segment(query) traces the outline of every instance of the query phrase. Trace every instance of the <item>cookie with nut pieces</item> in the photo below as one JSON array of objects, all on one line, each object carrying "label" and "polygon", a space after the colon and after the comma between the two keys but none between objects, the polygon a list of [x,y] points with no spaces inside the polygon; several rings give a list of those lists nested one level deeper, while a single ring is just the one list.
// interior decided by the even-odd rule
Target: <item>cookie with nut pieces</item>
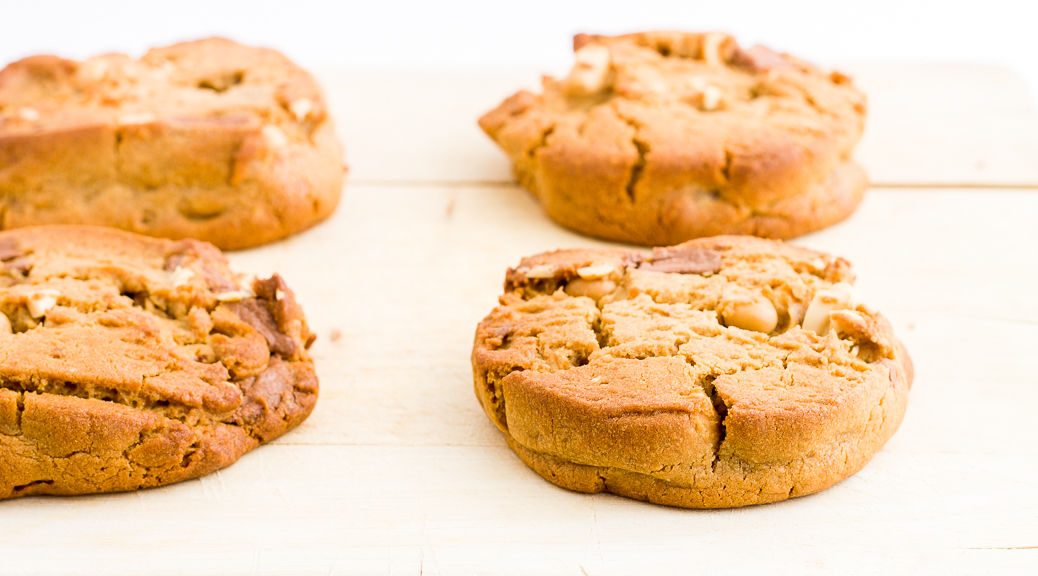
[{"label": "cookie with nut pieces", "polygon": [[308,228],[331,215],[340,198],[344,175],[341,147],[336,139],[320,87],[308,73],[274,50],[244,46],[225,39],[213,38],[151,50],[137,61],[123,54],[104,55],[78,62],[51,56],[35,56],[15,62],[0,71],[0,199],[0,229],[49,224],[85,224],[110,226],[153,236],[203,239],[225,249],[239,249],[270,242]]},{"label": "cookie with nut pieces", "polygon": [[267,279],[251,279],[231,271],[219,249],[201,241],[155,239],[106,228],[56,226],[24,228],[0,234],[0,499],[39,494],[69,495],[134,490],[195,478],[234,463],[244,453],[291,430],[305,420],[317,401],[318,381],[307,348],[314,338],[291,290],[277,274]]},{"label": "cookie with nut pieces", "polygon": [[849,217],[861,200],[867,185],[863,171],[850,157],[863,129],[866,99],[844,74],[824,72],[798,59],[760,46],[743,50],[730,35],[719,33],[648,32],[614,37],[579,35],[574,40],[576,63],[566,79],[544,78],[542,95],[520,91],[478,120],[481,127],[511,158],[518,181],[536,196],[549,216],[565,227],[594,237],[652,246],[677,244],[692,238],[721,234],[747,234],[786,239],[827,226]]},{"label": "cookie with nut pieces", "polygon": [[859,471],[896,431],[902,419],[913,374],[911,360],[883,315],[853,300],[850,263],[840,258],[771,240],[745,236],[721,236],[653,250],[651,257],[627,250],[593,249],[561,250],[526,258],[507,274],[500,305],[477,326],[472,358],[476,394],[489,418],[505,433],[508,444],[527,465],[556,485],[582,492],[608,492],[661,504],[694,508],[733,507],[774,502],[823,490]]}]

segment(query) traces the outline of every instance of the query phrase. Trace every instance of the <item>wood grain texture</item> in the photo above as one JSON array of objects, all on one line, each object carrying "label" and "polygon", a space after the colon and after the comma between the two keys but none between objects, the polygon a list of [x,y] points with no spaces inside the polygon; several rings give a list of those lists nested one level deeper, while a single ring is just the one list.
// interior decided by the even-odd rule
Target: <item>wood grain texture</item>
[{"label": "wood grain texture", "polygon": [[1024,82],[1009,70],[985,65],[903,65],[894,66],[872,65],[850,65],[845,67],[869,95],[869,114],[864,135],[854,155],[862,163],[874,185],[893,186],[913,185],[918,186],[1038,186],[1038,116]]},{"label": "wood grain texture", "polygon": [[[1038,189],[881,188],[870,191],[859,210],[845,222],[795,242],[848,257],[858,273],[856,295],[889,317],[915,359],[916,376],[905,421],[891,441],[860,473],[826,491],[770,506],[710,511],[672,510],[612,496],[575,494],[552,486],[522,464],[483,414],[473,394],[469,358],[476,323],[495,305],[507,269],[526,255],[562,247],[606,245],[560,229],[544,216],[535,201],[516,185],[396,185],[349,182],[341,207],[329,221],[286,241],[231,255],[232,267],[259,274],[279,271],[295,291],[319,337],[312,349],[321,382],[321,398],[312,416],[299,429],[247,455],[233,467],[194,481],[142,492],[71,498],[32,498],[0,502],[0,574],[580,574],[705,573],[830,574],[834,573],[1031,574],[1038,565],[1038,364],[1038,257]],[[439,177],[429,166],[468,157],[473,164],[492,163],[496,150],[473,141],[445,143],[418,161],[404,142],[396,166],[429,181]],[[411,133],[417,138],[440,120],[428,119]],[[373,145],[367,158],[377,167],[378,147]]]},{"label": "wood grain texture", "polygon": [[236,466],[197,481],[134,494],[83,497],[69,503],[20,500],[4,504],[5,523],[19,521],[18,535],[5,534],[4,549],[22,552],[6,557],[4,574],[348,574],[618,574],[669,572],[694,564],[698,573],[830,574],[835,573],[898,573],[910,567],[937,574],[1021,573],[1037,553],[1025,548],[1038,538],[1032,512],[1021,506],[1006,507],[1007,496],[1023,489],[1013,477],[1032,471],[1016,456],[995,455],[968,467],[952,455],[880,453],[863,472],[820,494],[764,507],[696,512],[659,507],[612,496],[574,494],[555,487],[525,468],[507,448],[364,446],[268,446],[245,456]]},{"label": "wood grain texture", "polygon": [[[1038,117],[1023,81],[1006,69],[981,65],[850,64],[837,67],[850,74],[870,98],[865,133],[855,152],[874,186],[1038,186]],[[513,182],[508,159],[476,125],[476,119],[519,89],[540,92],[539,69],[444,70],[319,71],[318,76],[328,92],[330,107],[344,141],[351,182],[441,183],[452,182]]]},{"label": "wood grain texture", "polygon": [[231,256],[233,266],[255,273],[279,270],[295,288],[319,336],[313,351],[322,383],[322,397],[313,415],[300,428],[215,475],[162,489],[73,499],[36,498],[0,503],[0,550],[8,552],[4,573],[209,574],[465,574],[624,574],[649,568],[663,571],[694,562],[706,573],[753,572],[766,568],[772,573],[888,572],[912,566],[933,573],[1022,573],[1038,559],[1038,507],[1033,496],[1038,487],[1038,389],[1033,384],[1038,367],[1038,308],[1026,287],[1038,279],[1038,262],[1020,256],[1038,245],[1038,232],[1028,221],[1038,210],[1038,191],[960,190],[873,190],[854,218],[798,243],[846,255],[857,267],[859,295],[889,316],[915,358],[917,374],[905,422],[886,448],[861,473],[822,493],[776,505],[706,512],[669,509],[605,495],[587,496],[552,487],[518,461],[480,410],[473,394],[468,356],[475,324],[495,303],[505,269],[526,254],[557,247],[600,244],[554,227],[525,192],[515,187],[352,186],[331,221],[286,242]]}]

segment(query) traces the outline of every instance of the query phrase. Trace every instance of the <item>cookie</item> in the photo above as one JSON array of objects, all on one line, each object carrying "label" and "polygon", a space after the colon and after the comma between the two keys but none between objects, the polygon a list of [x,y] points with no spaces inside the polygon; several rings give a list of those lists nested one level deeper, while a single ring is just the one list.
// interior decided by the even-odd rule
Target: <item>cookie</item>
[{"label": "cookie", "polygon": [[650,257],[624,250],[562,250],[530,257],[508,272],[500,305],[478,325],[472,357],[476,394],[484,409],[522,460],[549,481],[568,489],[591,493],[604,491],[661,504],[694,508],[733,507],[774,502],[823,490],[860,470],[894,433],[902,419],[913,374],[911,361],[884,316],[852,300],[853,271],[845,260],[776,241],[744,236],[701,238],[675,247],[654,249]]},{"label": "cookie", "polygon": [[152,236],[202,239],[225,249],[239,249],[270,242],[303,230],[328,217],[338,204],[344,177],[342,154],[319,86],[311,76],[276,51],[243,46],[228,40],[214,38],[151,50],[138,61],[116,53],[78,62],[51,56],[35,56],[13,63],[0,72],[0,229],[49,224],[84,224],[110,226]]},{"label": "cookie", "polygon": [[313,339],[300,306],[280,276],[251,280],[231,272],[223,255],[211,243],[154,239],[106,228],[51,226],[0,232],[0,492],[0,499],[39,494],[69,495],[121,491],[158,486],[197,477],[232,464],[244,453],[293,429],[309,416],[318,396],[318,380],[306,349]]},{"label": "cookie", "polygon": [[670,245],[698,237],[722,234],[745,234],[786,239],[830,225],[848,217],[860,202],[867,185],[864,172],[850,157],[863,129],[866,99],[844,74],[823,72],[803,61],[759,46],[743,50],[729,35],[655,32],[612,37],[579,35],[575,38],[576,64],[566,79],[544,78],[542,95],[520,91],[478,120],[481,127],[512,159],[518,181],[536,196],[549,216],[565,227],[595,237],[651,246]]}]

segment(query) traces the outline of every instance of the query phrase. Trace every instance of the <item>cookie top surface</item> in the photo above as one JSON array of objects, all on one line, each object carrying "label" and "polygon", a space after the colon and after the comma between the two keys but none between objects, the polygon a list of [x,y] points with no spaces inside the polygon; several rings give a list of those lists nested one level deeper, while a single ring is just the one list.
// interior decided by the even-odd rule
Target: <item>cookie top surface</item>
[{"label": "cookie top surface", "polygon": [[104,55],[78,62],[51,56],[35,56],[15,62],[0,71],[0,179],[0,194],[11,199],[0,219],[0,229],[65,223],[108,226],[157,237],[203,239],[225,249],[240,249],[270,242],[307,229],[332,214],[340,198],[345,170],[341,150],[319,86],[312,77],[275,50],[243,46],[228,40],[213,38],[154,49],[137,60],[121,54]]},{"label": "cookie top surface", "polygon": [[309,74],[272,49],[247,47],[226,39],[210,38],[151,50],[137,61],[123,54],[102,55],[79,62],[52,56],[33,56],[11,64],[0,72],[0,135],[62,130],[78,126],[102,123],[125,125],[147,124],[161,118],[166,122],[189,125],[202,121],[230,126],[254,124],[275,125],[290,135],[310,130],[324,119],[327,111],[319,87]]},{"label": "cookie top surface", "polygon": [[[846,76],[837,72],[828,73],[787,54],[780,54],[761,46],[743,50],[730,35],[716,33],[653,32],[613,37],[578,35],[575,39],[576,64],[566,79],[544,78],[543,94],[536,96],[524,91],[515,96],[512,105],[486,115],[480,123],[492,135],[511,142],[505,147],[544,144],[547,137],[572,139],[592,151],[604,154],[617,145],[618,122],[636,130],[636,142],[660,156],[693,148],[700,154],[712,153],[716,144],[733,155],[745,148],[763,154],[789,144],[828,147],[845,157],[861,135],[866,100]],[[596,144],[594,140],[613,135]]]},{"label": "cookie top surface", "polygon": [[785,239],[831,224],[848,216],[860,200],[866,184],[862,170],[849,158],[865,124],[865,96],[841,73],[826,73],[799,59],[761,47],[742,49],[731,36],[719,33],[652,32],[613,37],[580,35],[575,38],[576,64],[566,79],[545,78],[541,95],[520,91],[480,118],[480,125],[512,158],[519,181],[537,195],[548,214],[568,228],[597,237],[649,245],[673,244],[695,237],[719,234],[752,234]]},{"label": "cookie top surface", "polygon": [[[563,250],[527,258],[508,273],[500,305],[478,327],[472,359],[477,372],[477,392],[489,416],[524,450],[568,463],[637,474],[684,489],[695,496],[636,496],[663,503],[701,507],[745,505],[819,490],[856,471],[897,427],[911,378],[911,363],[888,323],[879,313],[852,301],[852,270],[845,260],[803,248],[751,237],[715,237],[655,250],[651,256],[620,250]],[[780,469],[791,485],[777,492],[762,492],[767,470]],[[852,469],[812,461],[832,457],[834,449],[853,451]],[[840,439],[861,436],[848,446]],[[737,468],[743,481],[732,479]]]},{"label": "cookie top surface", "polygon": [[[0,399],[0,455],[7,465],[0,475],[0,498],[35,493],[72,494],[134,489],[192,478],[227,465],[254,446],[283,434],[306,418],[317,399],[317,380],[306,348],[314,339],[292,292],[278,274],[262,281],[231,272],[223,255],[212,245],[192,240],[173,241],[147,238],[111,229],[55,226],[0,232]],[[66,458],[81,451],[89,461],[69,467]]]}]

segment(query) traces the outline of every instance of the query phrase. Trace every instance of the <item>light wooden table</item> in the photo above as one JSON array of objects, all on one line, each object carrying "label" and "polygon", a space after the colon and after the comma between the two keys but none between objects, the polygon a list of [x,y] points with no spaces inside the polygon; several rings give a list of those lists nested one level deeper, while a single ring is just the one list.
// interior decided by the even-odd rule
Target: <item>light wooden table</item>
[{"label": "light wooden table", "polygon": [[255,273],[281,272],[299,296],[319,337],[312,349],[321,379],[321,398],[311,418],[294,432],[245,456],[233,467],[198,480],[142,492],[72,498],[32,498],[0,502],[0,574],[589,574],[833,574],[837,573],[1036,574],[1038,565],[1038,119],[1017,79],[1001,70],[975,66],[861,66],[850,69],[870,95],[870,122],[858,155],[876,185],[850,220],[796,242],[846,256],[859,271],[858,294],[889,317],[916,360],[916,379],[902,428],[863,471],[826,492],[777,504],[732,510],[698,511],[666,508],[607,495],[583,495],[556,488],[522,465],[483,414],[473,394],[469,356],[475,324],[495,305],[505,269],[525,255],[559,247],[602,244],[557,228],[512,180],[504,157],[475,127],[475,117],[519,87],[536,85],[533,71],[398,72],[330,72],[322,75],[344,136],[351,172],[342,204],[330,221],[280,244],[231,255],[234,266]]}]

